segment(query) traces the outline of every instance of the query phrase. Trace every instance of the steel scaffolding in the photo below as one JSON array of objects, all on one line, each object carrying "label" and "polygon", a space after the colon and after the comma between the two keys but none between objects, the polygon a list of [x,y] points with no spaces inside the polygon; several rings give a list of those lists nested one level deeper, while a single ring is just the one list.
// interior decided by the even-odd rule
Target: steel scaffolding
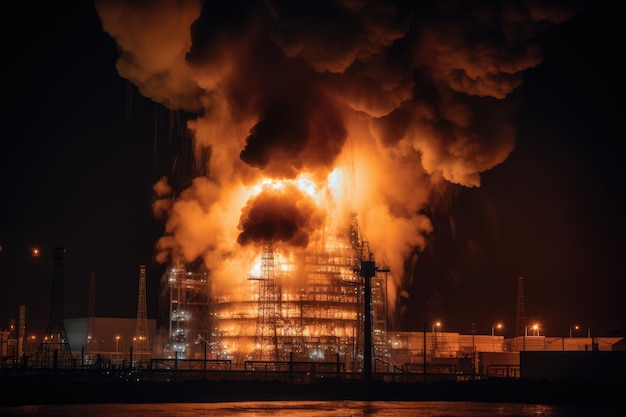
[{"label": "steel scaffolding", "polygon": [[255,331],[254,352],[253,356],[255,360],[260,360],[265,361],[272,360],[279,361],[279,353],[277,327],[277,317],[280,306],[279,292],[276,287],[275,279],[274,260],[274,252],[271,240],[263,241],[261,277],[250,277],[249,279],[257,281],[258,289],[258,311]]},{"label": "steel scaffolding", "polygon": [[205,271],[194,272],[190,271],[182,256],[178,256],[168,273],[169,301],[169,332],[168,343],[165,349],[166,356],[170,358],[176,357],[180,359],[197,359],[202,357],[203,350],[198,335],[211,342],[210,325],[211,321],[210,306],[210,293],[207,279],[208,275]]},{"label": "steel scaffolding", "polygon": [[48,326],[41,343],[33,358],[32,366],[39,368],[69,368],[75,366],[70,346],[67,337],[63,322],[64,294],[64,260],[65,248],[58,248],[53,248],[53,268],[50,313],[50,320]]},{"label": "steel scaffolding", "polygon": [[139,289],[138,294],[137,317],[136,329],[132,344],[133,348],[133,359],[139,361],[149,361],[151,354],[150,350],[147,317],[146,292],[146,265],[139,265]]}]

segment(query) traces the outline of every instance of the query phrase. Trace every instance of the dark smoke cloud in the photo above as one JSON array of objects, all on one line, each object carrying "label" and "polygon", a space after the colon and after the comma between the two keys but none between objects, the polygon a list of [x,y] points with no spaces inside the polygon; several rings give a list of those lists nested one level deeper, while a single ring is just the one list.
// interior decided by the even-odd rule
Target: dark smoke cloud
[{"label": "dark smoke cloud", "polygon": [[[490,99],[504,99],[522,84],[524,71],[537,65],[542,58],[537,36],[573,13],[572,2],[530,0],[469,2],[461,0],[412,2],[348,0],[314,1],[269,0],[220,2],[191,0],[180,2],[127,2],[111,0],[97,2],[106,29],[118,40],[122,54],[118,66],[121,74],[139,85],[144,94],[171,107],[185,107],[208,117],[224,106],[232,123],[248,126],[247,136],[236,138],[240,144],[239,158],[250,167],[264,170],[264,175],[292,178],[301,171],[332,167],[349,135],[346,110],[361,112],[374,123],[377,140],[389,147],[407,140],[425,159],[421,162],[429,173],[441,172],[448,181],[470,186],[480,185],[480,173],[504,161],[515,144],[512,126],[485,130],[476,122],[494,108]],[[401,127],[389,122],[401,117]],[[207,147],[215,140],[199,139]],[[491,121],[506,124],[509,117]],[[179,34],[188,41],[178,43]],[[502,134],[497,141],[492,131]]]},{"label": "dark smoke cloud", "polygon": [[299,59],[289,59],[267,34],[271,29],[271,17],[268,10],[260,7],[260,3],[247,8],[242,12],[241,7],[217,7],[212,3],[207,3],[192,28],[193,47],[187,57],[189,63],[200,71],[205,71],[217,62],[229,62],[222,83],[230,111],[236,120],[244,120],[250,117],[256,117],[256,122],[245,139],[245,145],[240,154],[241,160],[252,167],[263,169],[267,175],[277,178],[295,178],[302,170],[315,171],[322,167],[330,167],[340,152],[347,137],[347,132],[339,109],[333,97],[315,77],[314,71]]},{"label": "dark smoke cloud", "polygon": [[503,0],[386,1],[346,0],[171,1],[167,0],[141,1],[101,0],[96,3],[105,30],[117,41],[121,52],[117,65],[120,75],[137,84],[144,95],[171,108],[195,112],[199,117],[189,123],[197,149],[211,150],[197,155],[210,155],[207,175],[177,200],[156,211],[169,214],[165,236],[159,241],[160,259],[166,259],[171,252],[183,251],[189,259],[200,256],[212,267],[219,268],[220,254],[236,250],[228,243],[237,240],[244,245],[270,238],[298,247],[305,247],[314,229],[323,225],[312,201],[293,191],[265,192],[249,201],[239,218],[239,211],[261,179],[294,179],[304,174],[316,181],[326,180],[331,172],[340,171],[345,179],[341,193],[334,193],[332,205],[356,211],[376,257],[391,266],[396,290],[406,287],[404,268],[415,248],[423,249],[432,225],[422,212],[434,189],[452,184],[479,187],[482,173],[504,162],[515,147],[515,109],[511,94],[522,84],[525,71],[541,63],[541,35],[552,26],[566,21],[580,5],[575,1]]},{"label": "dark smoke cloud", "polygon": [[266,169],[268,175],[277,178],[283,177],[294,178],[302,171],[316,172],[320,167],[328,170],[342,149],[347,137],[347,131],[335,105],[327,96],[311,92],[310,95],[303,94],[295,99],[289,97],[272,103],[261,116],[261,120],[252,128],[250,134],[246,139],[246,144],[240,155],[241,159],[251,166]]},{"label": "dark smoke cloud", "polygon": [[314,201],[307,195],[302,192],[293,184],[286,184],[278,190],[267,184],[260,193],[249,200],[243,209],[239,227],[241,231],[238,238],[238,243],[245,245],[252,243],[260,243],[264,241],[283,242],[290,246],[305,248],[309,242],[310,235],[323,224],[323,215],[318,209]]},{"label": "dark smoke cloud", "polygon": [[273,18],[271,37],[283,49],[286,55],[291,57],[298,56],[302,58],[317,72],[342,73],[356,61],[367,62],[375,55],[406,34],[412,15],[412,11],[392,1],[369,2],[365,1],[310,1],[297,2],[286,0],[274,0],[267,3]]}]

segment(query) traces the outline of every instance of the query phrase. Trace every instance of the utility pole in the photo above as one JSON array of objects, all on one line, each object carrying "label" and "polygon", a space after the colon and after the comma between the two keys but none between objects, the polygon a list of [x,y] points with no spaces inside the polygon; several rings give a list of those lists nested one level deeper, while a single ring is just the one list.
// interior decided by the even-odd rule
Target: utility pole
[{"label": "utility pole", "polygon": [[372,377],[372,342],[371,307],[371,279],[376,273],[375,263],[372,261],[361,261],[360,274],[364,279],[364,367],[363,369],[365,381],[371,381]]},{"label": "utility pole", "polygon": [[201,334],[198,333],[197,335],[197,339],[201,340],[203,342],[204,346],[204,379],[206,379],[207,361],[207,344],[208,344],[207,340],[202,337]]},{"label": "utility pole", "polygon": [[475,380],[476,378],[476,356],[475,341],[476,327],[476,323],[472,321],[471,325],[472,345],[472,379]]},{"label": "utility pole", "polygon": [[89,290],[88,311],[88,328],[86,344],[87,344],[87,351],[90,355],[95,352],[95,340],[96,342],[95,330],[95,272],[92,271],[90,274]]},{"label": "utility pole", "polygon": [[426,351],[427,347],[426,335],[427,329],[427,323],[425,320],[423,327],[423,375],[424,383],[428,382],[427,381],[427,375],[426,371],[427,365]]},{"label": "utility pole", "polygon": [[140,273],[139,276],[139,284],[138,299],[137,316],[135,336],[133,340],[133,351],[138,355],[139,359],[149,359],[150,355],[149,344],[149,338],[147,320],[146,289],[146,265],[140,265],[139,268]]},{"label": "utility pole", "polygon": [[517,282],[517,304],[516,327],[515,333],[516,347],[517,351],[517,337],[522,336],[524,337],[524,351],[525,349],[526,325],[525,304],[523,286],[523,277],[518,277]]},{"label": "utility pole", "polygon": [[389,272],[389,268],[380,268],[376,267],[375,262],[371,260],[366,261],[362,260],[359,270],[359,275],[364,278],[364,365],[363,372],[365,381],[372,381],[372,364],[373,360],[372,345],[372,292],[371,279],[375,276],[377,272]]}]

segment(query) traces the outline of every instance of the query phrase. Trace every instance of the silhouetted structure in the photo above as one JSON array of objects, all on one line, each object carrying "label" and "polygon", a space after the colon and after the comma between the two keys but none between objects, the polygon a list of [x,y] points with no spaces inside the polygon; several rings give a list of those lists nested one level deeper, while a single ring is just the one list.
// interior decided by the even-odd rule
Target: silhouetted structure
[{"label": "silhouetted structure", "polygon": [[364,358],[363,367],[364,379],[369,382],[372,378],[372,361],[373,357],[372,352],[372,310],[371,280],[376,274],[376,267],[374,261],[361,261],[360,271],[360,276],[364,278],[364,294],[365,298],[364,309]]},{"label": "silhouetted structure", "polygon": [[75,366],[63,323],[64,279],[64,258],[65,248],[58,248],[53,248],[53,267],[51,297],[50,312],[50,320],[46,331],[39,347],[33,358],[33,367],[46,368],[66,368]]},{"label": "silhouetted structure", "polygon": [[516,331],[515,336],[525,336],[526,332],[526,325],[525,306],[523,286],[523,277],[518,277],[517,282],[517,304],[516,327]]},{"label": "silhouetted structure", "polygon": [[96,335],[95,322],[95,273],[91,271],[90,278],[89,296],[88,313],[88,328],[86,344],[88,352],[93,352],[96,346],[95,333]]},{"label": "silhouetted structure", "polygon": [[141,360],[149,360],[150,358],[149,340],[147,318],[146,291],[146,265],[140,265],[139,287],[138,298],[137,320],[135,336],[133,340],[133,354],[136,359]]},{"label": "silhouetted structure", "polygon": [[261,273],[261,277],[253,277],[249,278],[258,280],[259,289],[258,312],[255,336],[255,357],[259,360],[278,360],[277,314],[278,302],[278,293],[275,285],[274,274],[274,255],[273,244],[271,240],[265,240],[263,244]]}]

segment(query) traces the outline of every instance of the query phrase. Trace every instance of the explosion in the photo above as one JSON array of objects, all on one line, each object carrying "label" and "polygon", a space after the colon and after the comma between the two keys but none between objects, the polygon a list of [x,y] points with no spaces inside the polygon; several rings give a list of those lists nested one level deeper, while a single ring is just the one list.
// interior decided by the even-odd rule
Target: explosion
[{"label": "explosion", "polygon": [[[116,40],[119,50],[117,68],[120,76],[135,84],[143,95],[171,109],[197,114],[187,127],[192,132],[198,159],[208,154],[207,170],[174,197],[165,177],[155,185],[155,214],[166,218],[165,234],[157,243],[157,259],[164,263],[180,252],[188,262],[201,259],[214,276],[245,276],[255,262],[261,242],[270,238],[283,257],[309,249],[327,229],[339,228],[355,212],[375,258],[391,268],[388,301],[392,311],[397,295],[409,288],[411,277],[405,271],[407,257],[416,249],[422,250],[434,228],[422,212],[433,192],[451,186],[480,187],[480,174],[505,161],[515,145],[514,109],[508,97],[522,84],[524,71],[537,65],[542,60],[537,35],[569,17],[572,11],[537,1],[478,2],[314,1],[138,1],[102,0],[95,3],[105,31]],[[229,285],[228,278],[216,279],[216,285]]]}]

